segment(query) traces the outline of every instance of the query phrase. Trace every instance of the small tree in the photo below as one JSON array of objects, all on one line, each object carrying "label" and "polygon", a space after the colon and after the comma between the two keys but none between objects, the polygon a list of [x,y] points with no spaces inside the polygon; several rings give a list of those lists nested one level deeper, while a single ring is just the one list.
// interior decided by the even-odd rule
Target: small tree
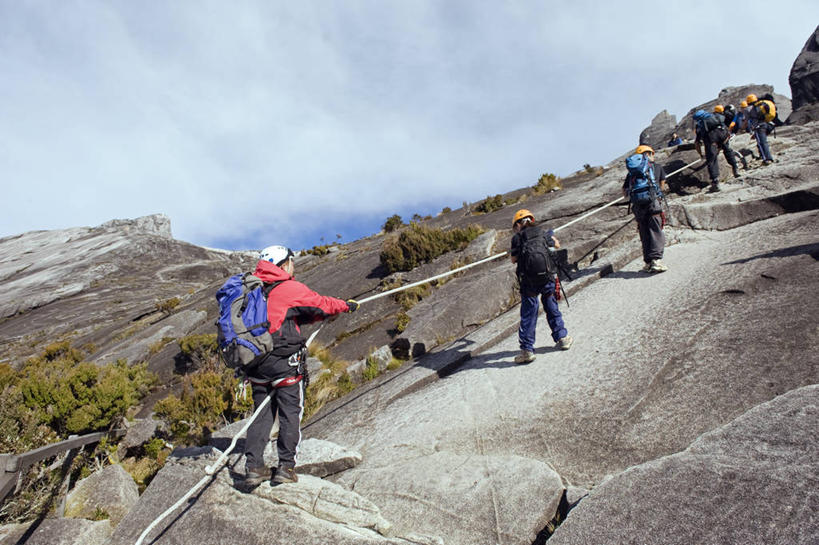
[{"label": "small tree", "polygon": [[404,225],[401,217],[397,214],[388,218],[383,226],[383,230],[386,232],[392,232],[398,229]]}]

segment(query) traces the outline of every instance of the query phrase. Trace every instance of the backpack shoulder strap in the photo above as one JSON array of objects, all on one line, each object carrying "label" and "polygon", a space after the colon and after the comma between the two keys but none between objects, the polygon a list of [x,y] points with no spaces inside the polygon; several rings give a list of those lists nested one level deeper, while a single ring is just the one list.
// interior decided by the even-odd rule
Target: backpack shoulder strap
[{"label": "backpack shoulder strap", "polygon": [[275,282],[269,283],[265,283],[263,286],[263,290],[265,297],[265,298],[269,297],[270,292],[277,287],[283,283],[287,281],[285,280],[281,280]]}]

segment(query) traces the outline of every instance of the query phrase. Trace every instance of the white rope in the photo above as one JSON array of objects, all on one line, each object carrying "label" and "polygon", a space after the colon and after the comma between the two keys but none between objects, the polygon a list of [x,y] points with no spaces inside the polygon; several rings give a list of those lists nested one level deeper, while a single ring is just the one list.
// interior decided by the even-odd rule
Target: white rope
[{"label": "white rope", "polygon": [[361,304],[392,294],[451,275],[481,264],[501,257],[507,254],[507,252],[503,252],[462,267],[431,277],[427,279],[409,284],[383,292],[377,294],[358,301]]}]

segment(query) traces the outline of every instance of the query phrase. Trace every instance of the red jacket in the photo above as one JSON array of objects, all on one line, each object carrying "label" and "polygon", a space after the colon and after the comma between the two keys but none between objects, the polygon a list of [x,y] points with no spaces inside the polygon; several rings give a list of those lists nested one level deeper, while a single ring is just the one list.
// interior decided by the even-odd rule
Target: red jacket
[{"label": "red jacket", "polygon": [[305,285],[295,280],[281,268],[267,261],[260,260],[257,264],[254,275],[266,283],[280,282],[268,295],[268,320],[270,324],[269,330],[274,336],[278,334],[288,340],[301,339],[300,325],[312,323],[349,310],[347,303],[343,300],[332,297],[323,296],[311,290]]}]

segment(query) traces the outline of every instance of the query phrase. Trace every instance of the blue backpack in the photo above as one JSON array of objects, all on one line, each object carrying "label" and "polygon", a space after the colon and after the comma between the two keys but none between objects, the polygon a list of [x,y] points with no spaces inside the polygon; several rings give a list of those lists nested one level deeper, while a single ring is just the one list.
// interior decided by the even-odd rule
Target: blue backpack
[{"label": "blue backpack", "polygon": [[700,109],[693,114],[693,118],[697,124],[697,126],[702,128],[705,133],[709,133],[713,130],[716,129],[722,125],[718,119],[712,114],[704,110]]},{"label": "blue backpack", "polygon": [[628,193],[632,204],[646,204],[651,202],[662,196],[661,192],[655,181],[653,169],[647,157],[642,154],[634,154],[626,158],[626,164],[628,171]]},{"label": "blue backpack", "polygon": [[226,366],[235,369],[246,367],[273,350],[273,339],[268,330],[269,326],[267,311],[267,297],[269,292],[280,283],[265,286],[261,279],[249,273],[231,276],[216,293],[216,298],[220,308],[220,316],[216,322],[219,353]]}]

